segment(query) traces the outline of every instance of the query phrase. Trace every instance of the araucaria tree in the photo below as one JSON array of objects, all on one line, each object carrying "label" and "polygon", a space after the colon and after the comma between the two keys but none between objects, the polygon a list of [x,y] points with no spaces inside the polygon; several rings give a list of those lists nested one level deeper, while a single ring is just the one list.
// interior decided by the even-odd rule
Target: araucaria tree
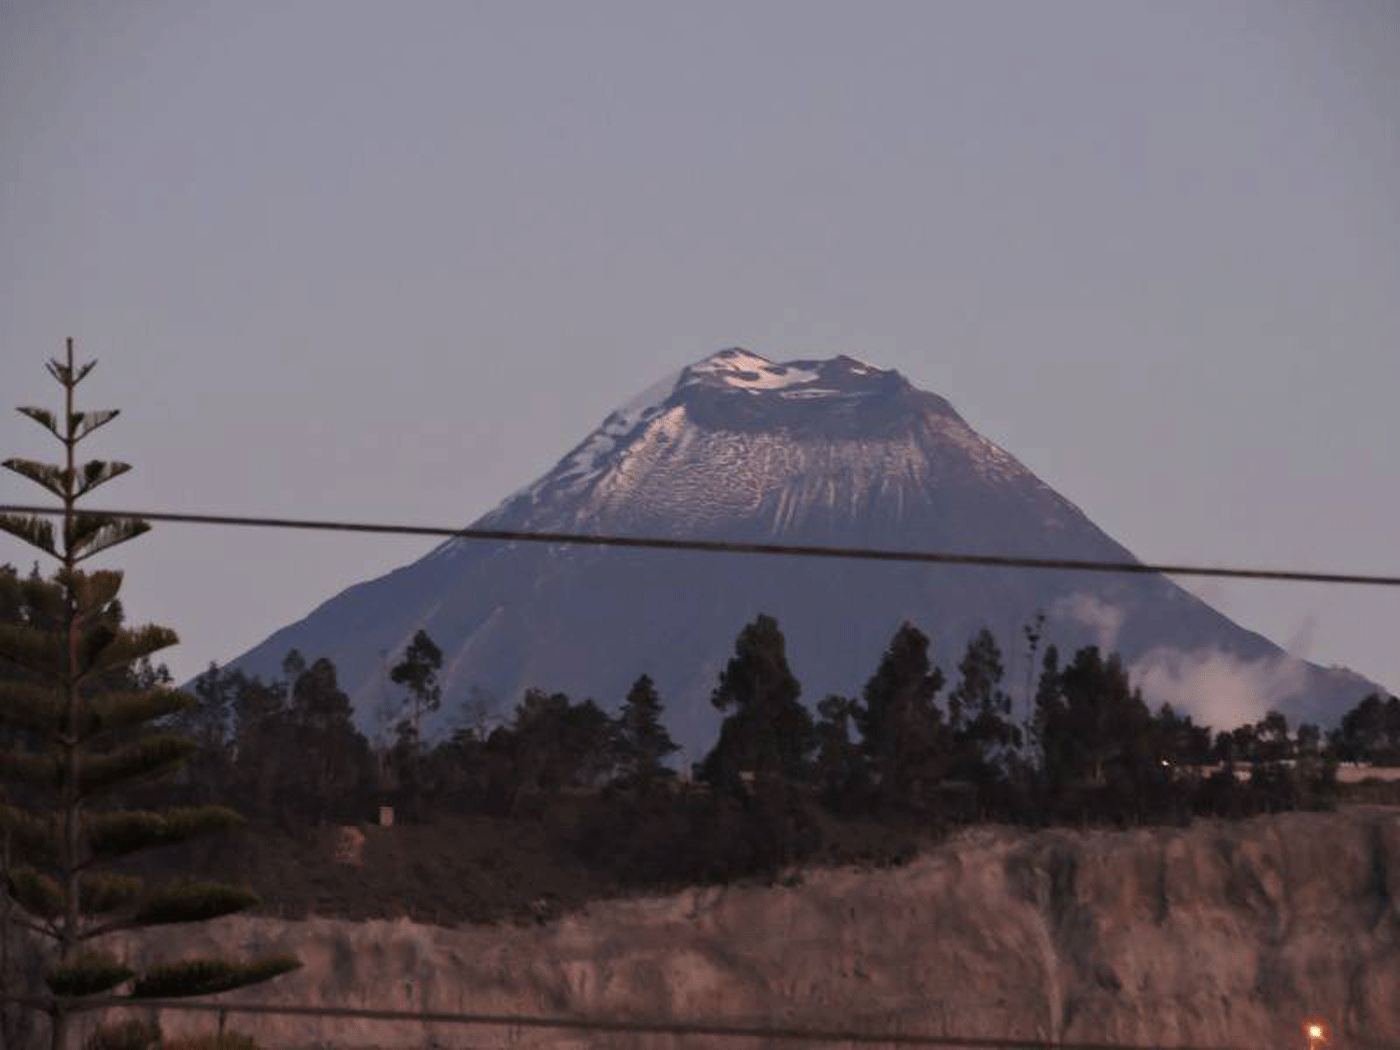
[{"label": "araucaria tree", "polygon": [[224,958],[197,958],[168,962],[137,974],[112,954],[94,946],[105,934],[135,927],[205,920],[247,908],[257,899],[242,887],[183,878],[157,887],[113,870],[113,862],[138,850],[174,843],[239,824],[236,812],[213,805],[155,811],[122,808],[123,791],[174,769],[195,751],[197,744],[161,726],[195,699],[140,671],[140,663],[178,640],[165,626],[123,626],[117,595],[123,577],[119,571],[86,569],[89,559],[147,531],[145,521],[78,510],[81,498],[129,469],[127,463],[75,460],[78,444],[117,415],[116,410],[80,412],[74,408],[74,390],[96,362],[75,366],[70,339],[65,361],[49,361],[48,369],[63,389],[62,413],[27,407],[18,410],[53,434],[64,448],[61,465],[11,458],[3,466],[44,488],[62,507],[57,526],[46,516],[0,515],[0,528],[58,560],[52,580],[35,575],[23,583],[19,622],[0,625],[0,658],[13,673],[0,677],[0,728],[15,745],[0,751],[0,828],[6,841],[3,882],[11,919],[52,944],[53,957],[45,975],[54,1050],[65,1050],[71,1014],[83,1008],[82,997],[125,989],[134,998],[208,994],[258,982],[296,967],[295,959],[272,957],[240,962]]}]

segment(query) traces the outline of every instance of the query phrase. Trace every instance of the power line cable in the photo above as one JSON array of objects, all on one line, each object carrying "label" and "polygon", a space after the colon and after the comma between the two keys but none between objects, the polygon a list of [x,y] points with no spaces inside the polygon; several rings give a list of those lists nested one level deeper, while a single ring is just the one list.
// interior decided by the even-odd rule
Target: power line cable
[{"label": "power line cable", "polygon": [[[965,1050],[1243,1050],[1239,1047],[1117,1043],[903,1033],[881,1033],[855,1029],[753,1024],[656,1018],[616,1018],[556,1015],[500,1014],[471,1012],[405,1011],[383,1009],[286,1004],[197,1002],[186,999],[143,999],[109,996],[62,1000],[70,1008],[85,1011],[116,1008],[161,1009],[214,1013],[294,1016],[480,1026],[589,1031],[625,1034],[691,1036],[731,1039],[746,1038],[793,1042],[874,1044],[958,1048]],[[0,996],[0,1000],[43,1010],[51,1009],[53,1000],[29,996]]]},{"label": "power line cable", "polygon": [[[639,536],[445,527],[235,515],[100,509],[79,512],[84,514],[185,524],[310,530],[605,547],[869,560],[893,562],[1151,575],[1189,576],[1274,581],[1400,587],[1400,575],[1373,574],[1059,558],[917,550],[648,537]],[[62,517],[62,509],[28,505],[0,505],[0,512]]]}]

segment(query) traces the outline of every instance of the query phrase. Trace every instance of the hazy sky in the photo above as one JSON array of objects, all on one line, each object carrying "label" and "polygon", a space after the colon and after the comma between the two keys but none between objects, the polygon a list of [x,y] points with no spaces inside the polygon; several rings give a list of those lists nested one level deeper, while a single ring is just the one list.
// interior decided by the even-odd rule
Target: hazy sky
[{"label": "hazy sky", "polygon": [[[1143,559],[1400,573],[1400,411],[1400,5],[1390,2],[716,2],[72,2],[10,0],[0,6],[0,379],[6,404],[53,404],[57,392],[41,366],[69,334],[102,363],[82,391],[89,407],[121,406],[125,417],[88,442],[92,454],[132,460],[138,470],[101,492],[104,503],[163,508],[463,525],[545,470],[616,405],[669,370],[733,344],[779,360],[851,352],[936,391]],[[177,627],[185,642],[168,656],[179,675],[234,656],[345,586],[417,557],[428,542],[166,526],[120,551],[131,615]],[[1346,664],[1400,692],[1400,592],[1313,586],[1183,583],[1241,621],[1317,662]],[[38,428],[16,415],[0,419],[3,454],[52,455]],[[32,502],[40,491],[6,474],[0,500]],[[0,561],[32,561],[20,544],[4,540]]]}]

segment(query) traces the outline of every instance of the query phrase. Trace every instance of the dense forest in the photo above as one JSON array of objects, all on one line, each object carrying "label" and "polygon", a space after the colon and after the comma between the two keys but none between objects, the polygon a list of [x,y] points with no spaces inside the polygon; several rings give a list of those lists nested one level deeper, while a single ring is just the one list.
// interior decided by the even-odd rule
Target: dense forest
[{"label": "dense forest", "polygon": [[[455,731],[434,742],[420,738],[420,721],[442,703],[437,677],[443,654],[421,631],[388,673],[397,701],[379,712],[373,740],[360,731],[331,661],[288,653],[279,680],[265,681],[211,665],[193,684],[197,702],[162,726],[195,738],[201,754],[177,775],[138,788],[142,805],[230,802],[256,824],[283,829],[370,822],[388,804],[401,824],[467,813],[529,822],[563,802],[570,806],[573,850],[628,882],[710,881],[769,871],[801,860],[817,847],[817,825],[866,820],[937,829],[968,822],[1137,824],[1187,821],[1198,815],[1232,816],[1332,804],[1338,761],[1400,764],[1400,699],[1368,695],[1329,732],[1270,713],[1259,722],[1216,732],[1167,706],[1150,711],[1118,657],[1088,646],[1064,658],[1052,644],[1038,652],[1039,624],[1026,628],[1027,656],[1040,665],[1012,698],[1001,647],[987,630],[976,635],[948,675],[929,662],[927,637],[912,623],[900,626],[858,697],[823,697],[811,712],[803,703],[777,621],[762,614],[741,630],[711,698],[724,719],[709,751],[689,769],[677,770],[663,702],[649,677],[640,676],[612,714],[596,701],[530,690],[501,721],[478,698],[455,713]],[[0,567],[0,621],[21,622],[26,614],[17,571]],[[146,684],[170,680],[165,669],[145,664],[133,671]]]}]

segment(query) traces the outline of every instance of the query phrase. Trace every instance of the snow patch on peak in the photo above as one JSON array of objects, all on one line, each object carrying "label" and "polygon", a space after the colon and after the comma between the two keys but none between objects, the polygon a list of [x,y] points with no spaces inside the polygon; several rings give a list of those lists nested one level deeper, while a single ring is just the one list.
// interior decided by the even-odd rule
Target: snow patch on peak
[{"label": "snow patch on peak", "polygon": [[685,369],[679,386],[683,387],[708,379],[723,385],[754,393],[767,390],[779,390],[817,379],[820,372],[772,362],[762,356],[737,348],[732,348],[717,353]]}]

